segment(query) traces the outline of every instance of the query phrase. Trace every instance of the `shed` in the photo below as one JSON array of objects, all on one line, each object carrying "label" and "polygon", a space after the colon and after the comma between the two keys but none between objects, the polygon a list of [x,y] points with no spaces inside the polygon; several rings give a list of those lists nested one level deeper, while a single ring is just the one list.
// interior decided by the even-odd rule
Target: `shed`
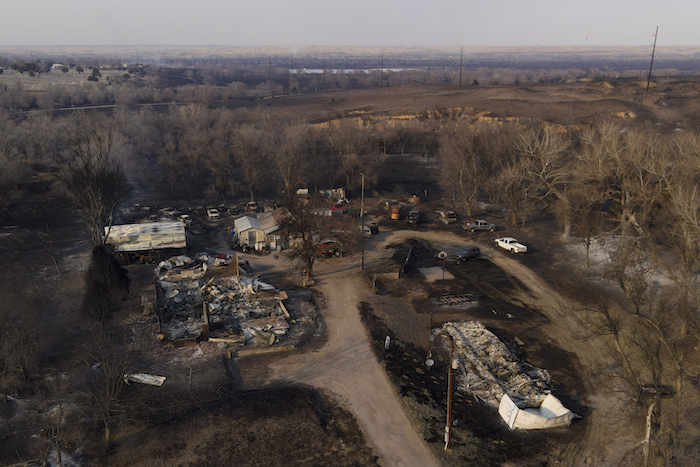
[{"label": "shed", "polygon": [[266,241],[271,250],[282,249],[283,236],[280,232],[280,229],[284,222],[291,216],[287,209],[282,207],[271,211],[259,214],[257,218],[259,224],[266,236]]},{"label": "shed", "polygon": [[251,216],[244,216],[234,220],[234,237],[233,242],[239,246],[246,246],[254,249],[257,245],[266,244],[266,235],[260,224],[256,218]]}]

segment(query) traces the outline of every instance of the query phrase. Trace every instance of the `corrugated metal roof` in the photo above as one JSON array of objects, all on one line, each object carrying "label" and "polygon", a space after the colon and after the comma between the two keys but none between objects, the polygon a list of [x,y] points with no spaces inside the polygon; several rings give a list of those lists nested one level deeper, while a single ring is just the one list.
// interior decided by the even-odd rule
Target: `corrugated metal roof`
[{"label": "corrugated metal roof", "polygon": [[256,218],[248,216],[244,216],[234,220],[234,228],[236,232],[241,232],[253,229],[259,230],[263,230],[260,225]]},{"label": "corrugated metal roof", "polygon": [[[149,223],[118,225],[112,226],[109,232],[106,243],[112,244],[116,251],[144,251],[157,249],[176,248],[184,248],[187,246],[186,242],[185,227],[183,223],[179,222],[155,222]],[[108,231],[107,227],[105,228],[105,235]]]},{"label": "corrugated metal roof", "polygon": [[258,220],[259,224],[265,233],[265,234],[269,234],[279,229],[279,224],[277,220],[274,216],[272,212],[267,212],[258,216]]}]

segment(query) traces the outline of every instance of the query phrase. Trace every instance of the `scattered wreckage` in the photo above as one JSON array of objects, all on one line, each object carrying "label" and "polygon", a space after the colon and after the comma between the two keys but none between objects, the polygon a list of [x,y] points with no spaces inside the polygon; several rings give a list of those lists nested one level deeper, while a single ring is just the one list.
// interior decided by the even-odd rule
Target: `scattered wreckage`
[{"label": "scattered wreckage", "polygon": [[432,331],[434,335],[448,335],[454,344],[458,362],[459,382],[458,389],[471,394],[477,399],[498,408],[500,415],[510,428],[538,429],[569,426],[575,414],[565,407],[561,403],[550,391],[551,377],[547,371],[518,360],[500,339],[478,322],[448,322],[438,329]]},{"label": "scattered wreckage", "polygon": [[156,296],[159,324],[159,337],[165,340],[183,345],[193,345],[202,340],[243,345],[254,343],[262,345],[273,345],[288,333],[290,316],[284,304],[287,294],[251,275],[245,262],[240,264],[236,255],[210,255],[203,253],[194,258],[181,255],[160,263],[156,269]]},{"label": "scattered wreckage", "polygon": [[166,378],[165,376],[161,376],[142,373],[134,373],[130,374],[124,374],[124,380],[128,385],[132,382],[160,387],[165,382]]}]

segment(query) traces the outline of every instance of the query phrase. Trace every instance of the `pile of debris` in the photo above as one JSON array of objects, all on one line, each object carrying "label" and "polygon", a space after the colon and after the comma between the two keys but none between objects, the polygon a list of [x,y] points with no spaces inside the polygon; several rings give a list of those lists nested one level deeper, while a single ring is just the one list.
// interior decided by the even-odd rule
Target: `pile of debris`
[{"label": "pile of debris", "polygon": [[519,361],[497,337],[480,323],[473,322],[449,322],[433,333],[449,335],[454,344],[461,374],[459,389],[470,393],[479,399],[497,407],[504,394],[514,396],[525,397],[542,394],[548,391],[552,379],[547,371]]},{"label": "pile of debris", "polygon": [[212,341],[244,344],[251,340],[271,345],[287,333],[289,315],[283,302],[288,297],[284,291],[278,291],[272,286],[259,280],[257,276],[247,276],[244,268],[239,266],[236,275],[212,275],[206,273],[213,269],[237,264],[237,258],[199,255],[195,260],[182,255],[161,263],[156,270],[157,280],[158,309],[160,332],[164,338],[175,340],[182,339],[207,339]]},{"label": "pile of debris", "polygon": [[[174,256],[165,261],[161,261],[155,271],[156,275],[159,280],[177,279],[184,278],[202,278],[209,269],[226,267],[230,265],[231,261],[238,258],[232,255],[211,255],[207,253],[199,253],[195,258],[191,258],[185,255]],[[238,264],[239,272],[244,274],[248,273],[244,264]]]}]

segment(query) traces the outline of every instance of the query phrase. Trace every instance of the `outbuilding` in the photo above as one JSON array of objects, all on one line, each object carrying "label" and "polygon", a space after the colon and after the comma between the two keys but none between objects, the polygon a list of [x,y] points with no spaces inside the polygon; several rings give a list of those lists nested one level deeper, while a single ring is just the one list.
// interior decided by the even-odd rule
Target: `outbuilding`
[{"label": "outbuilding", "polygon": [[266,235],[260,224],[256,218],[251,216],[245,216],[235,219],[234,224],[232,244],[242,247],[254,248],[254,249],[258,250],[267,245],[266,240]]},{"label": "outbuilding", "polygon": [[268,212],[260,213],[257,218],[259,224],[266,236],[266,240],[267,244],[271,250],[281,250],[286,242],[286,236],[280,231],[281,227],[290,216],[287,208],[281,207]]}]

